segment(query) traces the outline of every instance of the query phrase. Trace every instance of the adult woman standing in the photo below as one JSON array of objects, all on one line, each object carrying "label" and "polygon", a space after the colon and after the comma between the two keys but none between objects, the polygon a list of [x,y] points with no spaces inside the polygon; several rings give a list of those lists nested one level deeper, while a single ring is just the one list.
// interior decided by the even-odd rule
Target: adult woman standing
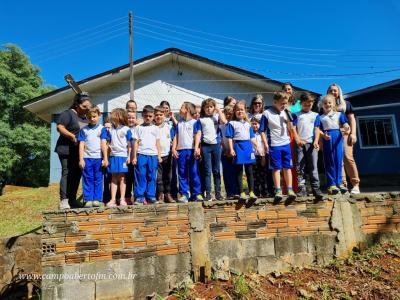
[{"label": "adult woman standing", "polygon": [[60,160],[62,170],[60,182],[60,209],[68,209],[72,207],[79,207],[79,206],[76,200],[76,196],[82,172],[79,166],[79,149],[77,140],[77,136],[81,128],[88,124],[86,117],[87,111],[91,108],[92,104],[89,95],[85,93],[75,95],[73,103],[70,108],[62,113],[57,123],[57,130],[60,134],[56,146],[55,151],[58,155]]},{"label": "adult woman standing", "polygon": [[357,142],[356,131],[356,123],[353,108],[350,102],[344,100],[342,90],[339,85],[335,84],[331,84],[328,88],[327,93],[333,95],[336,100],[337,110],[343,112],[346,116],[348,120],[350,127],[350,132],[341,131],[343,135],[344,141],[344,156],[343,163],[342,180],[344,185],[347,186],[347,182],[346,175],[349,176],[352,186],[353,187],[351,191],[352,194],[359,194],[360,192],[359,186],[360,180],[357,167],[354,159],[353,150],[353,145]]}]

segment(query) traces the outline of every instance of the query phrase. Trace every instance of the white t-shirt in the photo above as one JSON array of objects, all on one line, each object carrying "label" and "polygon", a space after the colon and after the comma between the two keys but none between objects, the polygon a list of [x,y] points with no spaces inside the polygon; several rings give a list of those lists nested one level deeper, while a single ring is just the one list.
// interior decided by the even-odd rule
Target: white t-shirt
[{"label": "white t-shirt", "polygon": [[78,136],[78,140],[79,142],[83,141],[85,144],[83,157],[86,158],[95,158],[97,159],[102,157],[101,152],[101,140],[100,138],[103,127],[102,125],[97,125],[93,127],[89,125],[88,125],[83,128],[80,131]]},{"label": "white t-shirt", "polygon": [[169,155],[171,147],[171,142],[173,137],[171,131],[173,127],[168,123],[163,123],[160,127],[159,125],[160,136],[160,140],[161,156],[163,157]]},{"label": "white t-shirt", "polygon": [[270,109],[265,110],[261,119],[260,124],[260,132],[266,130],[269,143],[272,146],[282,146],[290,144],[290,138],[288,132],[288,124],[287,126],[288,119],[286,113],[283,111],[279,113],[273,108],[268,108]]},{"label": "white t-shirt", "polygon": [[103,128],[101,138],[109,141],[110,152],[110,156],[121,157],[127,157],[128,153],[128,144],[132,139],[132,134],[130,128],[126,126],[121,126],[117,128],[112,127],[108,130],[105,128]]},{"label": "white t-shirt", "polygon": [[198,120],[192,119],[187,121],[183,119],[178,122],[178,124],[176,128],[176,134],[178,141],[177,146],[177,150],[190,149],[194,149],[194,143],[195,125],[197,121]]},{"label": "white t-shirt", "polygon": [[206,117],[200,118],[197,122],[197,129],[202,132],[200,133],[202,134],[201,141],[207,144],[216,144],[220,142],[220,139],[218,123],[218,115],[215,115],[211,117]]},{"label": "white t-shirt", "polygon": [[320,126],[322,130],[327,130],[340,129],[340,126],[348,122],[345,116],[342,112],[338,112],[332,111],[327,114],[324,114],[320,116],[321,124],[321,126]]},{"label": "white t-shirt", "polygon": [[157,140],[160,140],[160,132],[159,128],[155,125],[145,125],[141,124],[143,125],[136,126],[135,131],[133,138],[133,139],[138,141],[138,147],[137,152],[138,154],[147,155],[158,155],[157,147],[156,144]]},{"label": "white t-shirt", "polygon": [[296,126],[297,132],[300,138],[308,143],[312,143],[314,139],[314,137],[315,127],[319,127],[320,125],[320,119],[319,114],[316,113],[312,111],[306,112],[301,111],[293,115],[294,118],[293,125]]},{"label": "white t-shirt", "polygon": [[238,141],[249,140],[253,138],[254,138],[254,132],[249,122],[243,120],[239,121],[235,120],[234,121],[230,121],[227,125],[226,131],[225,132],[225,136],[226,136],[233,139]]},{"label": "white t-shirt", "polygon": [[[261,137],[261,134],[257,132],[256,134],[255,132],[255,137],[257,144],[257,148],[253,150],[255,150],[255,154],[258,156],[265,156],[265,151],[264,144]],[[254,149],[254,146],[253,147]]]}]

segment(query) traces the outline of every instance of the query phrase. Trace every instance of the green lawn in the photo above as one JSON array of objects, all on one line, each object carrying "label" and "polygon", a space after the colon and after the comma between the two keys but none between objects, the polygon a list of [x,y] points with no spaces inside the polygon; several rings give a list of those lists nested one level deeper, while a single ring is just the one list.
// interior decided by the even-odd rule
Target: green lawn
[{"label": "green lawn", "polygon": [[6,187],[4,196],[0,196],[0,237],[20,235],[32,231],[37,231],[41,229],[42,221],[42,211],[47,210],[52,210],[58,208],[59,196],[58,197],[59,185],[51,185],[48,187],[32,188],[9,186]]}]

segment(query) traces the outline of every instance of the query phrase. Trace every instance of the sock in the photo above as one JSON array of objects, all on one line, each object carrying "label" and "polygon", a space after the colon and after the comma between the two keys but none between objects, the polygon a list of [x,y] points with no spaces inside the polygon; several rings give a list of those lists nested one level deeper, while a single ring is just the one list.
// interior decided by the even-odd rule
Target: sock
[{"label": "sock", "polygon": [[287,187],[288,192],[289,190],[293,190],[293,188],[291,187]]}]

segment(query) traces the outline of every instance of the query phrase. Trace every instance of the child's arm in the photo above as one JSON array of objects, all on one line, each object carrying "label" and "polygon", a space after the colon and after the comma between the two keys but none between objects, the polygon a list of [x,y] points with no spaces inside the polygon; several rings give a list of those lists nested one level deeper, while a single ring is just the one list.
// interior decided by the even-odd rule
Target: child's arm
[{"label": "child's arm", "polygon": [[222,124],[226,124],[227,122],[227,120],[224,113],[223,112],[217,105],[215,108],[215,110],[217,113],[219,117],[219,123]]},{"label": "child's arm", "polygon": [[199,159],[201,156],[200,145],[201,135],[201,131],[198,131],[195,135],[195,140],[194,151],[194,155],[196,159]]},{"label": "child's arm", "polygon": [[319,127],[314,127],[314,136],[313,147],[318,150],[319,150],[319,144],[320,132]]},{"label": "child's arm", "polygon": [[172,111],[168,114],[170,114],[170,117],[172,121],[174,126],[176,126],[178,123],[177,119],[176,119],[174,114]]},{"label": "child's arm", "polygon": [[269,147],[266,135],[265,133],[268,122],[267,118],[263,115],[262,116],[260,120],[260,124],[259,133],[260,131],[262,141],[264,145],[266,155],[267,154],[269,153]]},{"label": "child's arm", "polygon": [[108,165],[108,156],[109,154],[107,140],[103,139],[101,139],[101,149],[103,154],[102,167],[107,167]]},{"label": "child's arm", "polygon": [[130,164],[132,152],[132,148],[131,141],[130,141],[127,146],[128,146],[128,153],[126,163],[128,165]]},{"label": "child's arm", "polygon": [[133,153],[132,164],[135,165],[137,164],[137,158],[138,144],[138,140],[136,139],[134,140],[133,141],[133,151],[132,151]]},{"label": "child's arm", "polygon": [[162,163],[161,152],[161,150],[160,139],[157,139],[156,141],[156,145],[158,156],[158,162],[161,163]]},{"label": "child's arm", "polygon": [[85,167],[85,162],[83,157],[84,155],[85,142],[84,141],[80,141],[79,144],[79,167],[83,170]]},{"label": "child's arm", "polygon": [[236,155],[236,154],[233,147],[233,140],[232,138],[228,138],[229,149],[229,153],[231,157],[237,156]]},{"label": "child's arm", "polygon": [[179,154],[176,149],[177,147],[177,135],[176,133],[173,140],[172,149],[172,156],[176,159],[178,159],[179,155]]}]

